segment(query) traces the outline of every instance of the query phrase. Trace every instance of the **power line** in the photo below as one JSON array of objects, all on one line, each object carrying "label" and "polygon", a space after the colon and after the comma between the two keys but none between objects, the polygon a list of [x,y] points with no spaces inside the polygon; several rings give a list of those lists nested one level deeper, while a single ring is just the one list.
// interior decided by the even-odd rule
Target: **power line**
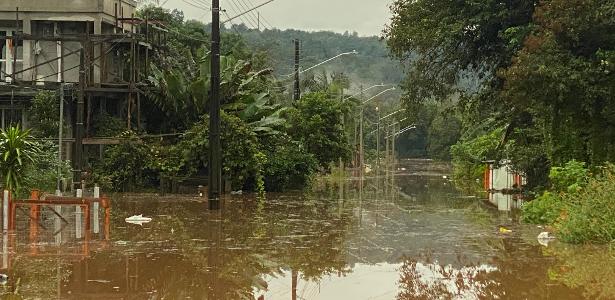
[{"label": "power line", "polygon": [[238,0],[238,1],[242,6],[245,10],[249,17],[250,15],[254,21],[255,19],[255,21],[257,25],[257,29],[261,30],[260,29],[260,16],[256,15],[256,14],[254,11],[253,6],[246,4],[247,3],[243,0]]},{"label": "power line", "polygon": [[170,31],[171,32],[184,37],[190,39],[197,41],[199,41],[204,43],[208,43],[211,41],[196,38],[182,33],[161,23],[158,25]]},{"label": "power line", "polygon": [[255,28],[258,26],[248,18],[245,13],[242,13],[242,11],[234,0],[226,0],[229,4],[229,8],[233,9],[233,14],[237,15],[237,16],[242,22],[250,27]]},{"label": "power line", "polygon": [[[261,19],[267,26],[264,27],[267,29],[274,28],[268,20],[258,11],[259,15],[259,19]],[[247,0],[247,3],[248,1],[250,7],[255,7],[255,6],[251,0]],[[266,27],[268,26],[269,28]]]},{"label": "power line", "polygon": [[193,7],[206,11],[211,11],[211,9],[205,6],[202,6],[198,4],[196,4],[187,0],[181,0],[185,3]]},{"label": "power line", "polygon": [[238,9],[240,14],[243,13],[246,18],[251,20],[251,21],[254,26],[254,28],[258,28],[258,20],[250,13],[249,8],[244,6],[244,3],[238,0],[229,0],[234,3]]}]

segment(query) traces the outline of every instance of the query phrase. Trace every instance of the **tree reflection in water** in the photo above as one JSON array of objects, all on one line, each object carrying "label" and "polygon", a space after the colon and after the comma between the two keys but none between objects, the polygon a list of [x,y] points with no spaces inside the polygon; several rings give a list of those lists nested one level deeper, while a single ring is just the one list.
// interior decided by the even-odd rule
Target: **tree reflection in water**
[{"label": "tree reflection in water", "polygon": [[426,256],[421,262],[415,259],[406,258],[400,269],[400,291],[396,298],[400,300],[419,299],[477,299],[487,295],[490,286],[499,284],[495,281],[488,278],[488,273],[498,270],[490,265],[468,266],[457,268],[451,265],[442,265]]}]

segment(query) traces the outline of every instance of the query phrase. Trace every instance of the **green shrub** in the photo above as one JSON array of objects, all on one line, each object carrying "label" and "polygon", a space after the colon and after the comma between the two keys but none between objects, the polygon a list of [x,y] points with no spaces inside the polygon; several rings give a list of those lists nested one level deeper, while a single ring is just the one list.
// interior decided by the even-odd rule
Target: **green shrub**
[{"label": "green shrub", "polygon": [[522,218],[524,222],[535,224],[554,224],[563,212],[565,209],[565,203],[561,196],[558,195],[551,192],[544,192],[541,196],[528,203],[523,206],[523,211]]},{"label": "green shrub", "polygon": [[98,183],[102,185],[106,183],[111,183],[107,188],[116,191],[128,191],[133,190],[138,187],[143,187],[152,182],[156,176],[155,171],[151,169],[152,163],[152,155],[149,147],[132,132],[126,132],[121,135],[123,139],[121,144],[108,147],[105,152],[101,167],[97,170],[95,179],[102,181]]},{"label": "green shrub", "polygon": [[586,185],[590,177],[590,173],[584,162],[579,162],[575,160],[572,160],[562,167],[553,167],[548,175],[553,189],[562,192],[577,192],[585,185]]},{"label": "green shrub", "polygon": [[[269,157],[264,168],[265,184],[267,191],[282,191],[290,189],[301,189],[307,186],[311,181],[318,168],[318,161],[314,155],[310,154],[302,144],[292,140],[287,136],[276,136],[271,138],[271,143],[266,142],[264,146],[268,148],[267,153]],[[272,144],[274,146],[267,147]]]},{"label": "green shrub", "polygon": [[122,134],[126,128],[126,123],[121,120],[120,118],[114,117],[105,112],[95,115],[93,119],[93,125],[94,135],[97,137],[115,137]]},{"label": "green shrub", "polygon": [[[259,164],[257,160],[258,146],[258,141],[255,135],[246,123],[236,116],[222,112],[221,117],[221,137],[223,169],[223,176],[231,180],[232,189],[242,189],[248,186],[254,186],[254,180]],[[188,174],[195,174],[201,172],[206,169],[208,162],[208,151],[209,117],[204,117],[201,121],[197,122],[186,134],[180,144],[183,154],[184,165]]]},{"label": "green shrub", "polygon": [[580,192],[587,183],[590,177],[590,171],[585,167],[585,163],[573,160],[560,167],[552,167],[549,173],[549,179],[551,183],[551,191],[547,191],[523,207],[523,220],[529,223],[540,224],[554,224],[561,215],[565,213],[570,200],[576,193]]},{"label": "green shrub", "polygon": [[34,156],[34,163],[27,166],[24,171],[23,180],[23,185],[20,194],[25,196],[31,189],[37,189],[46,192],[54,192],[57,186],[58,174],[62,178],[72,178],[71,166],[69,161],[58,162],[58,147],[54,142],[48,141],[37,143],[38,150]]},{"label": "green shrub", "polygon": [[454,173],[455,179],[464,180],[474,180],[478,178],[481,178],[485,167],[483,161],[497,159],[499,154],[496,150],[504,133],[504,128],[499,128],[470,140],[460,141],[451,147],[451,156],[455,168]]},{"label": "green shrub", "polygon": [[588,180],[586,187],[575,193],[568,193],[564,194],[564,201],[568,204],[567,212],[559,220],[556,224],[559,234],[564,241],[575,243],[593,242],[602,243],[610,243],[615,241],[615,166],[610,165],[605,168],[601,174]]},{"label": "green shrub", "polygon": [[40,91],[33,99],[30,107],[28,113],[31,125],[32,134],[39,137],[57,137],[59,129],[59,98],[55,92],[47,91]]},{"label": "green shrub", "polygon": [[299,141],[304,145],[308,152],[314,155],[319,163],[320,167],[328,171],[330,163],[337,162],[340,157],[344,159],[349,159],[351,155],[351,149],[340,117],[343,111],[338,99],[331,98],[325,93],[308,93],[299,102],[295,103],[295,107],[289,110],[286,115],[286,118],[289,122],[289,128],[288,133],[293,139]]}]

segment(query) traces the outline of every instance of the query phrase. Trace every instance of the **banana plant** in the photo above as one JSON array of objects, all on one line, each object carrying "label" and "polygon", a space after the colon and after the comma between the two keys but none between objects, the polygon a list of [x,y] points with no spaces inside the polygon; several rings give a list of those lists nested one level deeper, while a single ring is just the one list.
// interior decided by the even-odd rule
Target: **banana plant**
[{"label": "banana plant", "polygon": [[[202,58],[198,61],[199,71],[195,77],[179,69],[161,70],[153,65],[149,81],[155,88],[148,93],[149,98],[170,118],[181,120],[188,124],[194,123],[204,114],[208,112],[211,86],[211,58],[209,53],[202,53]],[[272,73],[271,69],[252,71],[252,64],[248,61],[238,60],[231,56],[221,56],[220,61],[221,73],[220,87],[221,103],[225,109],[240,111],[255,103],[255,98],[261,97],[266,86],[266,76]],[[254,112],[247,115],[253,116]],[[256,105],[251,108],[259,107]]]},{"label": "banana plant", "polygon": [[38,152],[38,147],[31,139],[29,130],[22,130],[19,126],[7,128],[0,131],[0,174],[4,182],[4,188],[14,193],[21,187],[21,183],[24,171],[27,165],[35,162],[36,153]]}]

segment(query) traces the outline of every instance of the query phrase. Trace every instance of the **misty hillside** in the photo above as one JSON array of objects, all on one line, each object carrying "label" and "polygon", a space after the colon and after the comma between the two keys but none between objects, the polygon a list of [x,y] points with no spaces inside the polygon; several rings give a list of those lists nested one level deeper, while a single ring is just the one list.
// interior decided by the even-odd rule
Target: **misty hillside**
[{"label": "misty hillside", "polygon": [[311,32],[296,30],[280,30],[276,29],[261,31],[250,29],[242,25],[237,25],[232,29],[227,29],[239,32],[249,46],[268,53],[275,70],[276,75],[285,75],[293,73],[294,57],[294,47],[293,40],[298,38],[301,42],[301,66],[305,69],[344,52],[359,51],[359,55],[350,55],[342,57],[325,65],[313,71],[320,74],[324,70],[330,73],[343,73],[350,77],[352,83],[366,85],[384,83],[399,83],[403,77],[403,73],[399,63],[390,58],[384,41],[377,37],[361,37],[354,33],[341,34],[330,32]]}]

